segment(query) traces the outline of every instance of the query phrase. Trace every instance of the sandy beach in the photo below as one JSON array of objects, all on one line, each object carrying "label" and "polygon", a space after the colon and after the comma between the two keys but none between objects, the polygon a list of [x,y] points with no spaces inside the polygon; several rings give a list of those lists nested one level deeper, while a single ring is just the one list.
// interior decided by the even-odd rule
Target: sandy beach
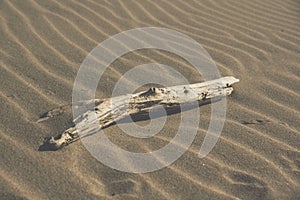
[{"label": "sandy beach", "polygon": [[[168,1],[152,0],[135,1],[131,0],[86,0],[47,1],[43,0],[0,0],[0,149],[1,154],[0,175],[0,199],[117,199],[121,200],[146,199],[198,200],[205,199],[300,199],[300,9],[300,2],[296,0],[255,0],[251,1],[223,0]],[[225,124],[221,136],[212,151],[205,158],[199,159],[198,154],[209,124],[211,105],[200,106],[201,120],[196,137],[189,149],[174,163],[160,170],[141,174],[127,173],[115,170],[103,164],[93,157],[80,141],[74,143],[58,151],[38,151],[45,137],[54,136],[72,126],[72,113],[70,105],[72,101],[72,91],[77,72],[85,57],[100,43],[118,33],[140,27],[162,27],[178,31],[194,39],[205,48],[214,61],[222,76],[234,76],[241,81],[234,86],[234,93],[227,98],[227,111]],[[97,98],[109,98],[115,84],[124,74],[135,66],[147,63],[160,63],[171,66],[182,74],[192,83],[201,82],[201,77],[186,60],[167,52],[149,49],[140,50],[124,55],[111,64],[99,82],[96,94]],[[156,135],[148,139],[137,139],[126,134],[117,125],[108,127],[104,131],[111,141],[126,150],[136,152],[148,152],[161,148],[172,140],[180,122],[180,112],[169,116],[163,129]],[[44,113],[64,105],[62,112],[43,122],[37,123]],[[148,124],[149,120],[136,122],[141,125]]]}]

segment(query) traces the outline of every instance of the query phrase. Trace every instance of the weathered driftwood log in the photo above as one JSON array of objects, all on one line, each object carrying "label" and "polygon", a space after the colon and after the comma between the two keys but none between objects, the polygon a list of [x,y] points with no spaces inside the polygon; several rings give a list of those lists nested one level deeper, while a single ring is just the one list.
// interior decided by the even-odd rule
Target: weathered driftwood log
[{"label": "weathered driftwood log", "polygon": [[94,110],[89,111],[78,117],[74,120],[76,127],[74,126],[68,129],[59,135],[45,139],[43,147],[48,150],[57,150],[77,140],[84,135],[78,133],[78,128],[88,130],[86,132],[91,133],[95,127],[90,127],[91,124],[97,122],[98,127],[104,128],[129,115],[135,114],[148,111],[155,106],[160,105],[168,108],[171,107],[177,107],[183,104],[210,99],[216,97],[223,97],[232,93],[233,89],[231,86],[240,80],[229,76],[210,81],[199,83],[186,85],[182,85],[163,88],[157,88],[153,87],[146,91],[140,92],[138,93],[125,95],[102,100],[96,98],[95,103],[100,104],[95,107]]}]

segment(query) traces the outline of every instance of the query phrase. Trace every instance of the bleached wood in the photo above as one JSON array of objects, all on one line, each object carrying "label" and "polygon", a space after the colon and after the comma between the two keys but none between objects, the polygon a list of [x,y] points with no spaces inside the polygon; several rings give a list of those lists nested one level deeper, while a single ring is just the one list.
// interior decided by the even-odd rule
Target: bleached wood
[{"label": "bleached wood", "polygon": [[[90,133],[97,130],[97,129],[106,127],[119,120],[129,115],[136,114],[143,112],[147,112],[155,106],[160,105],[166,107],[177,107],[183,104],[219,97],[223,97],[231,94],[233,90],[232,85],[233,84],[240,81],[233,77],[230,76],[210,81],[199,83],[186,85],[182,85],[163,88],[157,88],[153,87],[146,91],[111,98],[102,100],[98,99],[94,100],[100,105],[95,106],[95,110],[88,111],[74,120],[76,127],[72,127],[55,137],[52,137],[45,140],[43,146],[48,149],[55,150],[59,149],[77,140],[85,135],[79,135],[77,129],[84,130]],[[90,125],[96,122],[97,127]]]}]

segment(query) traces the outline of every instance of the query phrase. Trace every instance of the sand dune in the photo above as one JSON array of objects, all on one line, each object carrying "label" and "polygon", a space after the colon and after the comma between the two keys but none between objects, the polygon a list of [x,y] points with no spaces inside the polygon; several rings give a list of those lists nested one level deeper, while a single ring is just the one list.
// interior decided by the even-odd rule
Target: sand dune
[{"label": "sand dune", "polygon": [[[150,0],[138,1],[122,0],[112,1],[104,0],[100,1],[90,0],[85,1],[3,0],[0,4],[0,78],[1,82],[0,99],[0,136],[1,150],[0,179],[0,199],[300,199],[300,193],[300,103],[300,63],[300,3],[294,0],[235,1],[231,0],[219,1],[212,0],[206,1],[166,1]],[[211,153],[203,159],[198,158],[199,148],[206,133],[210,117],[210,105],[201,106],[201,124],[194,142],[183,156],[171,165],[161,170],[143,174],[132,174],[116,171],[104,165],[91,156],[79,141],[61,150],[53,152],[37,150],[44,138],[62,132],[72,124],[72,113],[68,106],[52,118],[40,123],[36,122],[46,111],[72,103],[72,89],[76,74],[83,60],[96,45],[108,38],[123,31],[139,27],[154,27],[168,28],[179,31],[193,38],[207,50],[215,62],[222,76],[233,76],[240,79],[240,83],[234,86],[234,94],[227,99],[227,117],[221,137]],[[116,82],[129,70],[135,66],[147,63],[160,63],[174,67],[192,83],[203,80],[186,60],[167,52],[155,50],[140,50],[125,55],[115,61],[105,73],[99,84],[96,96],[100,98],[110,96]],[[115,125],[105,129],[105,133],[114,143],[127,150],[139,152],[148,152],[168,144],[173,137],[180,121],[180,113],[168,116],[165,126],[161,132],[150,139],[143,140],[130,137]],[[144,121],[136,123],[143,124],[149,123]],[[166,75],[166,80],[173,77]]]}]

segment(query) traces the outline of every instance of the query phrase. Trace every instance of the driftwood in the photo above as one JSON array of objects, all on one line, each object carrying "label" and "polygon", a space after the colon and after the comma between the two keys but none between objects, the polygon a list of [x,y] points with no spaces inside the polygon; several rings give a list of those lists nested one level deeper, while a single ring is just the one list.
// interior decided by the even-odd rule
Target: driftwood
[{"label": "driftwood", "polygon": [[203,101],[208,99],[230,95],[233,90],[232,85],[240,80],[229,76],[210,81],[199,83],[186,85],[182,85],[163,88],[157,88],[153,87],[146,91],[140,92],[138,93],[125,95],[102,100],[98,99],[94,101],[96,105],[94,110],[89,111],[81,115],[74,120],[76,127],[74,126],[68,129],[62,133],[54,137],[46,138],[40,149],[55,150],[59,149],[83,137],[84,135],[78,133],[78,128],[88,130],[87,132],[95,131],[97,130],[90,125],[96,122],[98,128],[104,128],[130,115],[149,111],[152,107],[159,105],[166,107],[164,108],[177,107],[181,104],[185,104],[197,101]]}]

